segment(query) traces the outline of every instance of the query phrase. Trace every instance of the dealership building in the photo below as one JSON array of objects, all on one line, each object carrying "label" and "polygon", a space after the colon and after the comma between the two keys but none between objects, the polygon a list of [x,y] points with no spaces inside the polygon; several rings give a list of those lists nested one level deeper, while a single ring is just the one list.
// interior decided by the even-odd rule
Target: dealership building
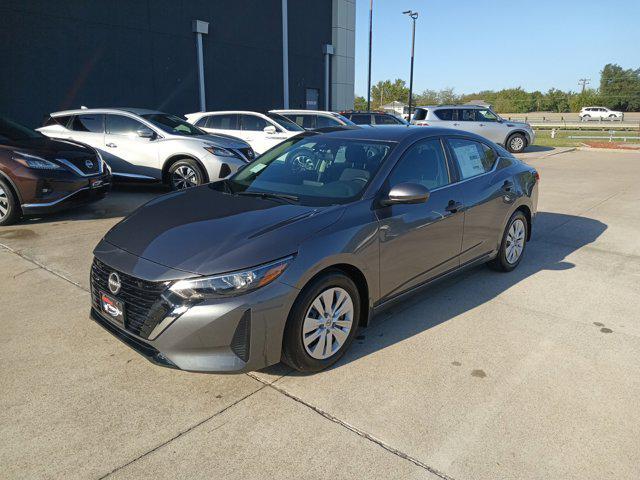
[{"label": "dealership building", "polygon": [[355,0],[192,0],[178,2],[171,0],[94,0],[83,2],[72,0],[4,0],[0,5],[0,53],[3,74],[0,78],[0,114],[34,127],[39,126],[48,112],[81,107],[136,107],[156,109],[181,115],[201,110],[265,110],[280,108],[340,110],[353,107],[354,87]]}]

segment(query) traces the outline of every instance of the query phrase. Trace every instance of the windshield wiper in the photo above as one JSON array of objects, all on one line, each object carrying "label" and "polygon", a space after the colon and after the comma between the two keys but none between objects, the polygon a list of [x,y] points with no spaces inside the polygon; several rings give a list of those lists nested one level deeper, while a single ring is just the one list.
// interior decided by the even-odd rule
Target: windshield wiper
[{"label": "windshield wiper", "polygon": [[254,196],[263,198],[268,199],[278,199],[287,201],[289,203],[296,202],[300,201],[298,196],[280,193],[270,192],[243,191],[241,192],[237,192],[237,195]]}]

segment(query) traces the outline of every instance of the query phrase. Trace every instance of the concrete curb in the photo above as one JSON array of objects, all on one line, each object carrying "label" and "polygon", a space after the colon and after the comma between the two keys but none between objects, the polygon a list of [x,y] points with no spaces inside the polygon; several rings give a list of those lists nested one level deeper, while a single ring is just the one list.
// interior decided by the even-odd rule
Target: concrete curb
[{"label": "concrete curb", "polygon": [[600,152],[623,153],[640,153],[640,149],[627,149],[609,148],[605,148],[583,147],[578,147],[576,148],[578,151],[591,152]]}]

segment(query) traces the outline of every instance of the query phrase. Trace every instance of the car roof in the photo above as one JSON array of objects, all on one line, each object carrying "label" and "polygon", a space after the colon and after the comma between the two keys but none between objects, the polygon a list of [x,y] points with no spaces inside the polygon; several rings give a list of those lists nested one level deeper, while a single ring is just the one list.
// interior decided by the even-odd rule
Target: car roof
[{"label": "car roof", "polygon": [[51,113],[52,116],[70,115],[98,113],[123,113],[121,112],[130,113],[135,115],[158,114],[162,114],[165,112],[154,110],[138,108],[119,107],[117,108],[85,108],[70,110],[59,111]]},{"label": "car roof", "polygon": [[328,115],[333,116],[338,115],[336,112],[328,111],[317,110],[299,109],[273,109],[268,111],[271,113],[284,114],[307,114]]},{"label": "car roof", "polygon": [[477,109],[487,109],[487,107],[479,105],[463,104],[443,104],[439,105],[432,105],[418,106],[414,108],[430,109],[449,108],[454,108]]},{"label": "car roof", "polygon": [[481,139],[482,137],[473,133],[452,129],[436,127],[427,127],[408,125],[396,125],[392,126],[380,126],[373,128],[338,128],[332,131],[324,131],[318,134],[331,138],[342,139],[365,140],[399,142],[413,137],[417,139],[445,135],[462,136]]}]

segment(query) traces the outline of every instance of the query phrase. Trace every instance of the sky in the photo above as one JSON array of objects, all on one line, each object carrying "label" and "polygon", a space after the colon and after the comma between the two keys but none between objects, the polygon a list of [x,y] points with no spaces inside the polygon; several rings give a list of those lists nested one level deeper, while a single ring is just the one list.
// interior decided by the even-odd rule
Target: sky
[{"label": "sky", "polygon": [[[579,78],[590,78],[592,87],[598,87],[601,68],[608,63],[617,63],[625,68],[640,68],[640,0],[377,0],[373,0],[372,85],[379,80],[402,78],[409,82],[411,34],[411,19],[401,13],[407,9],[419,12],[416,28],[414,79],[414,93],[429,89],[437,90],[452,87],[458,93],[470,93],[482,90],[495,90],[519,86],[529,91],[554,88],[577,91]],[[369,0],[356,0],[356,48],[355,87],[356,95],[367,96]]]}]

